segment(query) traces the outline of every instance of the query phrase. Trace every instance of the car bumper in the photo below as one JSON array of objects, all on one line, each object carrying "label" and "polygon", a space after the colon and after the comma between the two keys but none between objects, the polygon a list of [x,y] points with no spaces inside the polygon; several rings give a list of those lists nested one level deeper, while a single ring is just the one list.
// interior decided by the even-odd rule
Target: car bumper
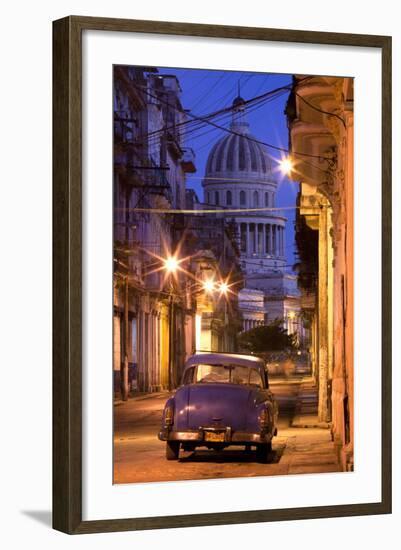
[{"label": "car bumper", "polygon": [[[234,432],[229,428],[224,431],[224,440],[218,443],[225,445],[233,444],[231,445],[252,444],[260,444],[269,443],[273,437],[272,433],[255,433],[236,431]],[[207,428],[194,431],[177,431],[166,429],[161,430],[158,435],[159,439],[163,441],[171,441],[192,442],[200,445],[204,444],[209,445],[213,445],[213,442],[205,440],[205,432],[214,431]]]}]

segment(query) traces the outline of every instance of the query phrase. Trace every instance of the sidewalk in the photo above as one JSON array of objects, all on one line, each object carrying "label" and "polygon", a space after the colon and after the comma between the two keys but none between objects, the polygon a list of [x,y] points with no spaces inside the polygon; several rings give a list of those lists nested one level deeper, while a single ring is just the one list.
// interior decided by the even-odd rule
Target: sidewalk
[{"label": "sidewalk", "polygon": [[310,376],[302,380],[299,389],[294,417],[288,430],[288,436],[285,449],[280,464],[288,466],[288,474],[342,472],[338,458],[337,451],[331,436],[329,424],[319,422],[317,414],[318,401],[316,384]]},{"label": "sidewalk", "polygon": [[[132,401],[140,401],[149,399],[154,398],[164,398],[167,400],[171,392],[167,391],[159,392],[131,392],[129,398],[125,403]],[[113,403],[115,405],[124,403],[121,398],[117,397],[119,398],[114,398]]]},{"label": "sidewalk", "polygon": [[329,428],[329,424],[325,422],[319,422],[317,413],[318,407],[318,394],[316,385],[314,379],[311,377],[306,377],[301,381],[297,398],[297,403],[293,420],[291,424],[293,428]]}]

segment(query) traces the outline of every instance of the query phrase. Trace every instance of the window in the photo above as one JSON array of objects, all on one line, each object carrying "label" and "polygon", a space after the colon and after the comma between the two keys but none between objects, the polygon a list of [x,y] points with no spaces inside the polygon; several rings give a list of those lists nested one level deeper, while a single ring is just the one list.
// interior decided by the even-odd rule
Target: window
[{"label": "window", "polygon": [[255,385],[261,387],[263,387],[263,384],[260,373],[255,369],[250,369],[249,384],[251,385]]},{"label": "window", "polygon": [[229,189],[226,194],[226,203],[229,207],[230,206],[232,205],[232,193]]},{"label": "window", "polygon": [[185,370],[182,382],[183,385],[189,384],[193,382],[194,371],[194,367],[192,367]]},{"label": "window", "polygon": [[240,204],[241,206],[245,206],[246,204],[246,196],[245,191],[241,190],[243,191],[240,191]]},{"label": "window", "polygon": [[198,364],[196,375],[194,382],[202,384],[213,383],[224,383],[244,385],[251,385],[263,388],[263,381],[259,372],[255,369],[249,367],[245,367],[237,365],[218,365]]},{"label": "window", "polygon": [[217,191],[215,191],[215,205],[219,205],[220,204],[219,197],[219,192]]},{"label": "window", "polygon": [[269,207],[269,193],[267,192],[265,192],[265,207]]},{"label": "window", "polygon": [[257,191],[254,191],[253,196],[253,203],[254,207],[258,207],[259,205],[259,195]]}]

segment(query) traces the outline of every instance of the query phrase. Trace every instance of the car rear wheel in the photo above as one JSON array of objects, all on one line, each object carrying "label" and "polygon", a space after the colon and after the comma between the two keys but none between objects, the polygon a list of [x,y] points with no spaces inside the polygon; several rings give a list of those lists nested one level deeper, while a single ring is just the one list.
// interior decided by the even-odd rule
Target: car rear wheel
[{"label": "car rear wheel", "polygon": [[167,441],[166,444],[166,459],[169,460],[178,460],[179,457],[180,443],[176,441]]},{"label": "car rear wheel", "polygon": [[264,463],[268,463],[270,455],[272,451],[272,446],[271,442],[270,442],[266,444],[258,445],[256,453],[258,462]]}]

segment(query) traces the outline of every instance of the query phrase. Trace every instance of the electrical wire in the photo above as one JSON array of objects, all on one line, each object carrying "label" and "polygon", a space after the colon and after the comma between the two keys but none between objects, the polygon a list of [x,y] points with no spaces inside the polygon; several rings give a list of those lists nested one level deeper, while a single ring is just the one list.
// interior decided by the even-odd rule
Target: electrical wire
[{"label": "electrical wire", "polygon": [[335,117],[341,121],[344,127],[345,128],[346,128],[346,124],[343,118],[338,115],[335,113],[329,112],[321,109],[314,105],[308,101],[300,94],[296,91],[295,90],[295,95],[301,99],[304,103],[314,110],[323,114],[330,116]]},{"label": "electrical wire", "polygon": [[[193,120],[188,121],[188,120],[166,127],[143,134],[138,138],[145,138],[158,133],[170,130],[176,130],[177,127],[189,124],[195,120],[202,122],[207,122],[208,119],[224,113],[231,113],[233,109],[233,106],[228,106],[206,115],[198,116],[178,109],[167,101],[162,99],[158,96],[153,95],[145,88],[132,82],[132,85],[149,96],[165,104],[171,108],[192,117]],[[243,105],[247,106],[270,95],[274,94],[279,91],[284,90],[290,91],[293,87],[290,85],[285,85],[272,90],[267,91],[260,95],[244,101]],[[307,79],[313,77],[304,77],[306,78],[299,82],[303,82]]]},{"label": "electrical wire", "polygon": [[[222,123],[225,118],[230,119],[232,115],[233,107],[231,106],[219,110],[204,117],[197,117],[197,120],[192,119],[188,121],[184,121],[170,127],[174,129],[175,134],[179,137],[185,137],[186,138],[198,130],[204,128],[206,119],[213,118]],[[268,95],[262,94],[259,98],[248,100],[250,106],[247,110],[248,113],[252,113],[256,107],[258,108],[262,106],[267,102],[276,99],[289,91],[286,89],[278,89]],[[147,136],[150,143],[158,141],[168,128],[162,127],[149,133],[141,135],[141,138]],[[208,130],[206,133],[218,130],[221,128],[217,127]],[[182,127],[186,124],[184,131],[177,130],[178,127]],[[226,132],[229,128],[224,128]]]},{"label": "electrical wire", "polygon": [[[178,137],[181,138],[186,137],[184,138],[188,141],[199,139],[204,136],[210,134],[214,132],[222,132],[217,128],[210,128],[202,132],[204,125],[201,123],[196,126],[191,127],[189,131],[178,133]],[[266,104],[277,97],[279,97],[279,94],[273,98],[270,98],[263,100],[259,103],[252,106],[248,111],[248,113],[252,113]],[[160,136],[155,136],[149,139],[149,143],[153,144],[158,142]],[[231,113],[227,114],[224,114],[219,121],[222,125],[224,119],[231,118]],[[199,148],[198,146],[197,151],[198,151],[204,148],[207,144]],[[209,144],[216,139],[214,138],[207,143]],[[281,95],[286,92],[285,91],[280,93]]]},{"label": "electrical wire", "polygon": [[[135,207],[131,208],[117,207],[113,210],[122,211],[145,212],[159,214],[193,214],[197,215],[212,214],[230,214],[232,216],[236,214],[245,213],[268,212],[273,212],[300,209],[304,207],[293,205],[295,206],[275,207],[268,207],[236,209],[221,209],[223,208],[215,209],[174,209],[152,208],[137,208]],[[319,209],[325,208],[329,208],[329,205],[319,205]]]},{"label": "electrical wire", "polygon": [[[250,141],[260,144],[277,151],[289,153],[293,156],[299,156],[319,159],[320,161],[324,160],[330,163],[332,162],[332,158],[308,153],[302,153],[295,151],[291,151],[287,148],[282,147],[271,144],[267,142],[262,141],[248,135],[237,132],[231,129],[228,129],[213,122],[204,118],[202,118],[204,122],[231,134],[239,136],[244,138]],[[145,93],[151,97],[173,108],[175,107],[158,97],[152,94],[148,90],[144,90]],[[319,167],[310,163],[308,164],[312,167],[326,173],[327,171],[322,169]],[[194,119],[199,119],[201,118],[189,113],[187,114]],[[134,83],[133,85],[137,87]],[[305,163],[308,161],[304,161]]]}]

